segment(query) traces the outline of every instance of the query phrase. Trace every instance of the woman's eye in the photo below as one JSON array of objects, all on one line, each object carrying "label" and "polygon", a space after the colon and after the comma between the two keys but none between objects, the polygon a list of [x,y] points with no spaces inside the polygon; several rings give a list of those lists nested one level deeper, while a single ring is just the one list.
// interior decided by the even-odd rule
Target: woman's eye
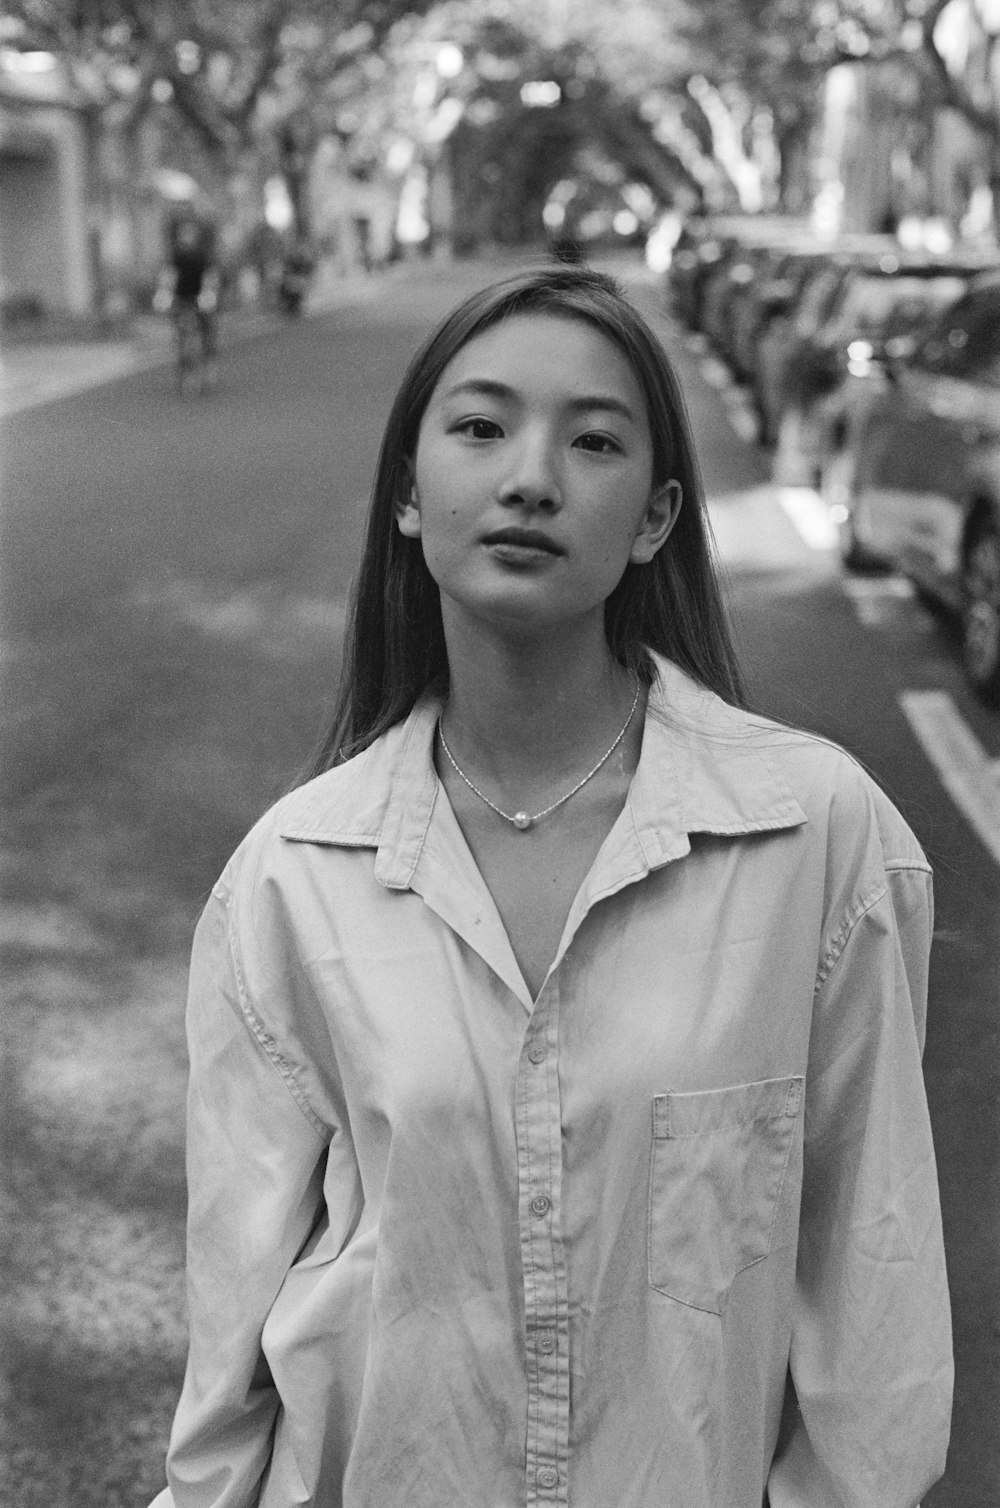
[{"label": "woman's eye", "polygon": [[612,437],[606,434],[589,432],[579,437],[576,443],[582,448],[596,453],[609,454],[621,451],[621,445]]},{"label": "woman's eye", "polygon": [[475,417],[460,422],[456,427],[457,431],[475,440],[487,440],[498,438],[502,433],[499,425],[494,421],[479,417]]}]

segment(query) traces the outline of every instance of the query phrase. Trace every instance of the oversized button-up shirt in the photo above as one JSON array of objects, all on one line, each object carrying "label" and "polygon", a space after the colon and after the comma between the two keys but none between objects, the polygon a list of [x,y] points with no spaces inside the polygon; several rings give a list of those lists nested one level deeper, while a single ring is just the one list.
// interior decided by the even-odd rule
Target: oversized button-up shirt
[{"label": "oversized button-up shirt", "polygon": [[548,976],[534,1001],[432,764],[437,706],[428,700],[363,754],[285,797],[251,832],[217,884],[196,933],[189,1003],[189,1363],[158,1508],[762,1508],[911,1508],[944,1468],[952,1374],[949,1313],[933,1150],[920,1066],[932,908],[930,870],[911,832],[877,786],[836,746],[736,712],[660,660],[630,794],[575,900]]}]

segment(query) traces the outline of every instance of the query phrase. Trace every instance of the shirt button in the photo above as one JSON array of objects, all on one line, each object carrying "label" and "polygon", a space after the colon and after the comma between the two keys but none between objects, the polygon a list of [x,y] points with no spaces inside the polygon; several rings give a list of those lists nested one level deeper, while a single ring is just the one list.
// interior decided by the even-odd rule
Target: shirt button
[{"label": "shirt button", "polygon": [[533,1041],[528,1048],[528,1056],[530,1061],[534,1064],[539,1064],[544,1061],[547,1055],[547,1049],[545,1044],[540,1041]]},{"label": "shirt button", "polygon": [[546,1215],[549,1211],[551,1202],[547,1195],[538,1195],[531,1200],[530,1207],[531,1211],[535,1216],[540,1217]]},{"label": "shirt button", "polygon": [[536,1473],[536,1482],[539,1487],[545,1490],[549,1490],[554,1488],[558,1485],[559,1477],[556,1468],[549,1466],[541,1466]]},{"label": "shirt button", "polygon": [[537,1337],[537,1348],[541,1353],[550,1354],[556,1349],[556,1339],[553,1333],[549,1331],[540,1331]]}]

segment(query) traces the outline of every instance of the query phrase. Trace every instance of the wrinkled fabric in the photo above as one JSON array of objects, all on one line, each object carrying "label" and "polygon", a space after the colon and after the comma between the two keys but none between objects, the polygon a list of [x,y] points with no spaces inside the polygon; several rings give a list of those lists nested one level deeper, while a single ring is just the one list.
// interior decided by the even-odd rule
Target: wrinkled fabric
[{"label": "wrinkled fabric", "polygon": [[191,1065],[188,1142],[190,1355],[158,1508],[674,1508],[912,1508],[944,1468],[952,1377],[950,1323],[934,1156],[921,1071],[931,924],[931,871],[909,828],[877,786],[836,746],[730,709],[661,659],[646,714],[640,762],[624,808],[573,904],[551,971],[534,1002],[432,764],[436,704],[427,701],[362,755],[282,799],[243,842],[214,890],[195,935],[188,1018]]}]

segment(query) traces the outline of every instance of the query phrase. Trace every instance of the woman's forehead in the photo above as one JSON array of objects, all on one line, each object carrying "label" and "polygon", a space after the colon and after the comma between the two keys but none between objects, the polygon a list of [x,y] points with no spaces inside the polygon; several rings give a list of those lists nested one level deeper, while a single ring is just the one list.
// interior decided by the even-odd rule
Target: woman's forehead
[{"label": "woman's forehead", "polygon": [[516,312],[472,336],[450,359],[436,385],[435,395],[447,394],[454,386],[470,382],[508,379],[531,386],[556,384],[569,392],[606,392],[645,409],[639,383],[628,358],[618,344],[584,316],[544,311]]}]

